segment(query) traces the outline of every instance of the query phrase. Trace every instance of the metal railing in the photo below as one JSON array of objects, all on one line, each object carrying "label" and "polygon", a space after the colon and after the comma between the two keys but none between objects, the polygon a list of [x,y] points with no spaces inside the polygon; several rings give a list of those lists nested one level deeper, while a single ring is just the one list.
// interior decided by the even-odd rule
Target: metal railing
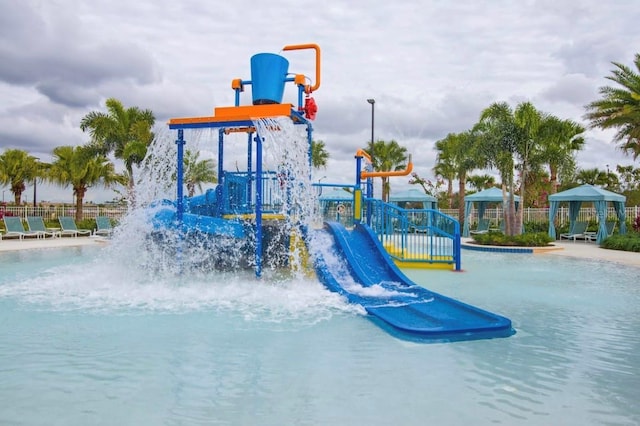
[{"label": "metal railing", "polygon": [[460,237],[460,226],[457,220],[437,210],[427,209],[403,209],[393,204],[383,202],[376,199],[366,199],[364,204],[371,212],[365,212],[364,217],[370,217],[370,225],[391,257],[405,264],[416,263],[441,264],[454,264],[456,271],[460,269],[461,254]]},{"label": "metal railing", "polygon": [[[1,211],[8,215],[21,217],[25,219],[29,216],[39,216],[46,220],[55,220],[61,216],[75,216],[76,210],[75,206],[66,205],[52,205],[48,206],[4,206]],[[106,216],[112,219],[118,219],[125,215],[128,210],[128,206],[100,206],[91,204],[89,205],[83,205],[83,219],[94,219],[98,216]]]},{"label": "metal railing", "polygon": [[[526,223],[548,223],[549,219],[549,208],[525,208],[523,211],[523,221]],[[503,210],[500,206],[496,208],[489,208],[485,209],[483,217],[489,219],[495,224],[499,224],[504,217]],[[597,216],[595,208],[591,207],[584,207],[579,210],[578,221],[597,222]],[[561,206],[558,210],[555,218],[558,226],[569,225],[569,208],[565,206]],[[640,206],[625,207],[626,221],[631,223],[636,217],[640,216]],[[458,209],[440,209],[440,211],[453,217],[458,217]],[[478,223],[478,209],[473,209],[470,216],[470,223]],[[608,207],[606,217],[618,219],[614,207]]]}]

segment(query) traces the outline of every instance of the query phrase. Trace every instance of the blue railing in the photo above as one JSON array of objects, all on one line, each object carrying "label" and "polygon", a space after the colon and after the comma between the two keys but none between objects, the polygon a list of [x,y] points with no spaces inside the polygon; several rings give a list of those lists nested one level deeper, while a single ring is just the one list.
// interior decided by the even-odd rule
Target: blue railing
[{"label": "blue railing", "polygon": [[383,202],[376,199],[366,199],[364,205],[370,210],[371,218],[370,226],[377,235],[383,245],[393,258],[406,264],[415,263],[444,264],[453,264],[456,270],[460,270],[461,255],[460,236],[460,223],[455,219],[437,210],[427,209],[403,209],[393,204]]},{"label": "blue railing", "polygon": [[[222,214],[251,214],[256,212],[256,176],[255,172],[225,172],[224,177],[224,184],[221,195],[222,209]],[[280,212],[283,205],[286,199],[286,187],[284,178],[272,171],[262,172],[262,213],[271,213]]]}]

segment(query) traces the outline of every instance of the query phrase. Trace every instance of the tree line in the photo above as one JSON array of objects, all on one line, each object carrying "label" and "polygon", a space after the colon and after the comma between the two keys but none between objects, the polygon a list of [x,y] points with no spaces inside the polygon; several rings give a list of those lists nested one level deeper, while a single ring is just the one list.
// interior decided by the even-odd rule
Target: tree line
[{"label": "tree line", "polygon": [[[148,149],[155,136],[152,130],[155,123],[155,117],[151,110],[132,107],[125,108],[119,100],[111,98],[106,101],[106,112],[94,111],[84,116],[79,127],[90,135],[90,140],[83,145],[55,147],[52,152],[53,159],[51,163],[44,162],[25,151],[17,149],[5,149],[0,156],[0,183],[9,187],[14,196],[14,203],[19,206],[27,183],[49,182],[64,188],[71,187],[75,201],[76,220],[82,220],[82,208],[85,196],[89,188],[97,186],[108,187],[123,185],[127,190],[127,201],[134,201],[134,166],[139,166],[145,158]],[[185,182],[189,195],[193,196],[196,187],[201,187],[202,183],[216,182],[215,162],[211,159],[199,160],[199,153],[194,153],[187,150],[184,160],[185,170]],[[117,174],[114,164],[107,157],[111,154],[124,163],[124,172]]]},{"label": "tree line", "polygon": [[[578,169],[576,162],[576,153],[583,149],[585,127],[574,121],[560,118],[539,110],[531,102],[521,102],[513,108],[505,102],[495,102],[482,111],[477,123],[465,132],[451,133],[434,144],[438,154],[433,171],[436,177],[435,183],[425,179],[414,173],[409,183],[421,185],[426,192],[437,196],[450,208],[456,205],[460,222],[464,221],[464,198],[468,181],[477,191],[495,185],[495,180],[489,175],[471,175],[475,171],[493,170],[498,173],[506,202],[505,215],[505,231],[509,236],[519,233],[522,228],[522,209],[515,210],[515,195],[519,194],[521,206],[545,207],[548,195],[586,183],[602,186],[606,189],[627,195],[629,202],[640,202],[640,169],[630,166],[615,166],[615,172],[607,166],[607,170],[591,169]],[[608,79],[616,83],[616,87],[606,86],[598,89],[602,98],[585,106],[586,112],[584,118],[589,121],[589,128],[617,129],[613,140],[620,143],[619,149],[636,160],[640,153],[640,74],[621,63],[613,62],[614,69]],[[635,68],[640,72],[640,54],[635,54]],[[452,184],[456,179],[459,186],[456,195]]]}]

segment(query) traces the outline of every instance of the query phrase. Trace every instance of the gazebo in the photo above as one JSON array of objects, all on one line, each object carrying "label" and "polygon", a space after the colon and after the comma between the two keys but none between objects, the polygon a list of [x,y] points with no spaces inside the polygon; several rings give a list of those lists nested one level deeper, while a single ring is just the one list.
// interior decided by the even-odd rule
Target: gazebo
[{"label": "gazebo", "polygon": [[[483,218],[487,205],[491,203],[503,203],[503,194],[500,188],[493,187],[488,189],[487,189],[464,197],[465,203],[465,210],[463,231],[462,236],[465,237],[469,237],[470,233],[470,216],[475,203],[476,205],[477,203],[478,215],[479,220]],[[518,208],[520,200],[520,196],[515,196],[516,209]],[[509,198],[509,193],[507,193],[507,201]]]},{"label": "gazebo", "polygon": [[570,229],[572,229],[578,217],[582,202],[593,202],[595,207],[599,223],[596,243],[601,243],[607,236],[606,221],[608,201],[612,203],[615,209],[619,223],[619,229],[621,234],[626,234],[625,196],[589,184],[585,184],[575,188],[551,195],[548,198],[550,203],[549,216],[549,228],[548,233],[550,237],[556,239],[556,232],[554,222],[560,203],[565,202],[569,204],[569,211]]},{"label": "gazebo", "polygon": [[407,209],[408,206],[421,205],[420,209],[437,209],[437,199],[434,197],[414,188],[399,192],[390,196],[389,201],[397,205],[401,208]]}]

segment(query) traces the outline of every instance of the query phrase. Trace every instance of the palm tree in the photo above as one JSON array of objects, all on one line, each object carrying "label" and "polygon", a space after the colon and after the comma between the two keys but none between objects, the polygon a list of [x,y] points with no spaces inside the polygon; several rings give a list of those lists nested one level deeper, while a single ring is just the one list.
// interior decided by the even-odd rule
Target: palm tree
[{"label": "palm tree", "polygon": [[318,141],[312,141],[311,145],[311,149],[312,165],[314,169],[326,168],[327,162],[330,156],[328,152],[327,152],[325,148],[325,143],[320,140]]},{"label": "palm tree", "polygon": [[590,169],[580,169],[577,173],[575,179],[577,183],[581,185],[585,184],[596,185],[600,185],[604,180],[603,174],[607,173],[602,171],[597,168]]},{"label": "palm tree", "polygon": [[468,173],[476,169],[485,167],[486,163],[485,157],[478,149],[478,138],[471,132],[465,132],[463,133],[450,133],[443,139],[436,141],[435,146],[438,151],[436,160],[438,164],[446,164],[453,170],[455,170],[455,176],[458,180],[459,187],[458,194],[458,219],[462,224],[464,221],[464,198],[466,194],[466,181]]},{"label": "palm tree", "polygon": [[485,190],[494,186],[495,184],[495,179],[493,176],[486,174],[482,175],[467,176],[467,182],[477,191]]},{"label": "palm tree", "polygon": [[[606,78],[618,84],[619,87],[604,86],[599,89],[602,98],[587,105],[586,108],[589,112],[584,117],[591,121],[590,127],[605,129],[613,128],[618,130],[613,140],[622,142],[620,149],[627,154],[631,153],[635,161],[640,155],[640,74],[635,72],[629,67],[617,62],[612,62],[615,67],[611,75]],[[634,62],[636,69],[640,72],[640,54],[636,54]]]},{"label": "palm tree", "polygon": [[440,177],[447,182],[447,207],[450,208],[452,207],[453,199],[453,181],[456,177],[456,173],[455,169],[452,164],[445,162],[448,160],[445,158],[441,158],[432,169],[436,177]]},{"label": "palm tree", "polygon": [[576,165],[575,156],[576,152],[582,149],[585,143],[584,137],[582,135],[585,130],[583,126],[571,120],[562,120],[557,117],[552,115],[544,116],[540,131],[540,161],[548,166],[552,194],[557,192],[559,184],[558,179],[558,174],[571,174],[575,169]]},{"label": "palm tree", "polygon": [[106,100],[107,113],[95,111],[89,113],[82,118],[80,126],[83,131],[89,130],[92,138],[91,147],[98,153],[106,155],[113,152],[115,157],[124,161],[128,179],[128,188],[131,197],[134,185],[133,165],[140,165],[146,154],[147,148],[154,138],[152,128],[155,122],[155,118],[151,110],[142,110],[137,107],[125,108],[119,100],[112,98]]},{"label": "palm tree", "polygon": [[[402,170],[407,167],[407,148],[400,146],[394,139],[387,143],[383,140],[378,140],[373,145],[373,170],[382,172]],[[390,191],[389,177],[384,176],[381,177],[382,183],[382,200],[386,202],[388,199]],[[369,151],[368,154],[372,155]]]},{"label": "palm tree", "polygon": [[[514,184],[515,156],[518,144],[519,130],[515,123],[512,110],[506,102],[494,103],[481,112],[480,120],[474,127],[474,132],[479,135],[481,142],[481,149],[487,157],[489,166],[498,170],[502,181],[503,197],[505,197],[505,234],[513,235],[515,227],[516,216],[515,211]],[[509,192],[508,201],[506,197],[507,188]]]},{"label": "palm tree", "polygon": [[76,202],[75,220],[80,221],[83,217],[83,201],[88,188],[98,184],[107,187],[115,183],[125,184],[127,180],[121,175],[116,174],[113,163],[108,160],[106,156],[98,153],[86,146],[60,146],[53,149],[54,160],[48,170],[48,180],[63,187],[72,186]]},{"label": "palm tree", "polygon": [[26,187],[26,182],[34,181],[39,177],[41,170],[37,158],[30,155],[25,151],[16,149],[6,149],[0,156],[0,182],[4,185],[9,185],[11,191],[14,195],[14,201],[16,205],[20,204],[23,193]]},{"label": "palm tree", "polygon": [[189,198],[194,196],[196,186],[202,193],[202,183],[215,183],[217,182],[215,161],[211,159],[199,160],[199,152],[193,152],[189,150],[186,150],[184,158],[184,181],[186,184]]}]

